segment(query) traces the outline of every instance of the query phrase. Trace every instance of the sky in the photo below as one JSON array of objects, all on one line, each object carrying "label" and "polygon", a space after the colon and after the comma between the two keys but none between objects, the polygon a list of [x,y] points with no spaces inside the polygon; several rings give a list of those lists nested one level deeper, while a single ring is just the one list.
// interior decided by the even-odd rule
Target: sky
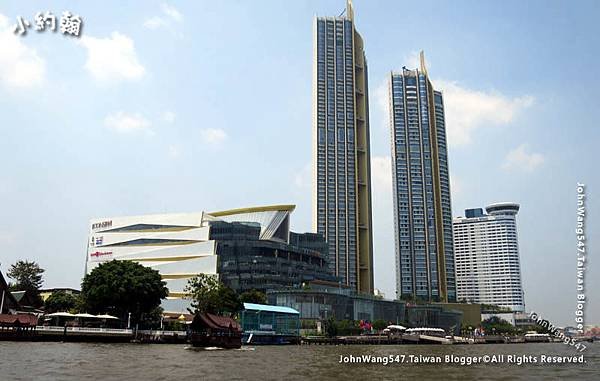
[{"label": "sky", "polygon": [[[36,260],[45,270],[45,287],[79,287],[84,270],[89,219],[96,217],[210,210],[293,202],[292,228],[296,231],[311,231],[311,137],[312,24],[314,16],[336,16],[344,10],[344,1],[260,1],[139,1],[90,3],[61,1],[1,2],[0,9],[0,268],[3,273],[18,259]],[[600,260],[593,254],[598,241],[600,184],[597,172],[600,110],[597,105],[600,27],[596,23],[600,2],[580,1],[576,7],[566,1],[374,1],[354,0],[356,26],[363,37],[368,61],[373,199],[375,286],[393,299],[395,285],[390,144],[387,108],[387,77],[392,70],[417,67],[417,52],[424,49],[432,84],[445,95],[453,216],[463,216],[464,210],[506,200],[522,205],[517,220],[526,308],[558,325],[574,325],[576,302],[576,233],[577,182],[586,183],[586,244],[590,251],[586,274],[586,323],[600,324]],[[64,10],[80,16],[84,23],[80,38],[49,31],[35,32],[35,13],[50,11],[59,18]],[[19,15],[32,23],[25,36],[12,33]]]}]

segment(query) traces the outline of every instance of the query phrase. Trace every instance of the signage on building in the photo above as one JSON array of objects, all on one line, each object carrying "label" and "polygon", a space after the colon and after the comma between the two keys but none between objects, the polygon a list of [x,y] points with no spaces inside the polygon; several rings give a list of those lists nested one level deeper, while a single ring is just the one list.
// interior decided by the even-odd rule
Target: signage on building
[{"label": "signage on building", "polygon": [[112,220],[106,220],[108,221],[104,221],[97,223],[92,224],[92,230],[94,230],[104,228],[108,228],[112,227]]},{"label": "signage on building", "polygon": [[112,256],[112,251],[107,252],[103,252],[97,251],[90,254],[90,257],[94,258],[94,257],[98,259],[98,258],[108,256]]},{"label": "signage on building", "polygon": [[90,246],[95,246],[102,245],[103,243],[103,237],[94,237],[92,236],[90,240]]}]

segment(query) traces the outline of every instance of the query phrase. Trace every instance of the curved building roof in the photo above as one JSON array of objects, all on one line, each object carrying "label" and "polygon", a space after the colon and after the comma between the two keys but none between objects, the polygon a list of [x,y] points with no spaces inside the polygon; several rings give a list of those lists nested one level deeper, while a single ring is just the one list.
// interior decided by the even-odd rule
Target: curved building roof
[{"label": "curved building roof", "polygon": [[290,307],[282,306],[268,305],[249,303],[243,303],[244,309],[247,310],[257,311],[272,312],[285,313],[298,315],[300,312]]},{"label": "curved building roof", "polygon": [[286,204],[279,205],[274,205],[251,207],[241,208],[226,210],[224,211],[210,212],[206,214],[216,217],[227,216],[232,215],[252,213],[262,212],[277,211],[284,211],[291,212],[295,210],[296,205]]},{"label": "curved building roof", "polygon": [[207,221],[214,220],[219,220],[227,222],[254,222],[260,224],[261,228],[260,239],[288,242],[289,238],[289,215],[295,209],[295,205],[272,205],[264,206],[243,208],[207,213],[204,217]]},{"label": "curved building roof", "polygon": [[486,206],[486,212],[491,215],[503,214],[516,215],[519,210],[520,206],[518,203],[508,202],[500,202],[498,203],[494,203]]}]

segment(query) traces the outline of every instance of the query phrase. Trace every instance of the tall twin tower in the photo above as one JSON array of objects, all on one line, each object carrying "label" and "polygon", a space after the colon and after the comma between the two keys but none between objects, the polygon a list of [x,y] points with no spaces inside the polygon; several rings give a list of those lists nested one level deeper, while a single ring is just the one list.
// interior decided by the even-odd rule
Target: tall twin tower
[{"label": "tall twin tower", "polygon": [[[367,63],[362,38],[355,28],[352,2],[348,0],[345,16],[316,18],[314,24],[313,97],[313,229],[325,236],[329,244],[329,265],[344,285],[351,287],[360,293],[372,294],[374,290],[370,147]],[[394,198],[394,218],[396,253],[397,296],[406,299],[419,299],[429,301],[454,301],[455,295],[451,207],[442,93],[433,90],[421,55],[421,68],[390,74],[390,118],[392,138],[392,159]]]}]

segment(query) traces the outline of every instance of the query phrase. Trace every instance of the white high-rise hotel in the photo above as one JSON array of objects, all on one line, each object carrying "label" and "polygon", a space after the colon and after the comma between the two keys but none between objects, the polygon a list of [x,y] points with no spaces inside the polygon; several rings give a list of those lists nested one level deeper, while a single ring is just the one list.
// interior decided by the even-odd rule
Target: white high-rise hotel
[{"label": "white high-rise hotel", "polygon": [[463,299],[469,302],[491,304],[507,307],[514,311],[521,312],[525,311],[524,298],[521,278],[516,221],[516,215],[519,209],[519,204],[513,203],[498,203],[485,207],[488,214],[484,214],[482,209],[467,209],[465,213],[466,217],[458,217],[453,220],[453,227],[457,299]]}]

